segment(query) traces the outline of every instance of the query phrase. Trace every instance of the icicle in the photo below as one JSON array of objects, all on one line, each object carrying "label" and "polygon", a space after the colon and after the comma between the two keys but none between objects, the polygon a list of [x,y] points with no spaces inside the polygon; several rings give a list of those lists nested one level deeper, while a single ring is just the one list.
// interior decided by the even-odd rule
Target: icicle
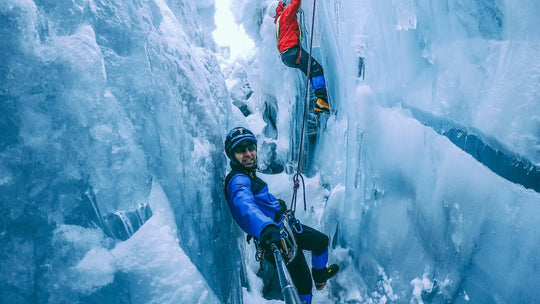
[{"label": "icicle", "polygon": [[105,234],[112,236],[111,231],[107,224],[105,222],[96,201],[92,190],[88,189],[85,193],[85,194],[89,200],[99,222],[98,224]]},{"label": "icicle", "polygon": [[123,224],[123,226],[128,237],[128,238],[132,236],[134,232],[134,230],[130,220],[129,219],[125,214],[124,212],[116,212],[115,214],[119,217]]}]

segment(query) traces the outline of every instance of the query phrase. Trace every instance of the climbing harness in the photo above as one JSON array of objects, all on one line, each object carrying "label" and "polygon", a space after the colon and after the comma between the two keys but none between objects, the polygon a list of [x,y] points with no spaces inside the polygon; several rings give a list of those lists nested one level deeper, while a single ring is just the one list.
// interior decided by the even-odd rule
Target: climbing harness
[{"label": "climbing harness", "polygon": [[291,213],[292,212],[286,212],[283,216],[281,223],[283,226],[280,231],[281,233],[281,239],[283,247],[282,254],[285,260],[286,264],[290,263],[296,256],[298,248],[295,235],[296,230],[293,230],[294,225],[297,221]]},{"label": "climbing harness", "polygon": [[[296,220],[289,209],[282,214],[280,224],[280,229],[281,247],[280,251],[287,266],[296,257],[298,250],[298,243],[297,245],[295,234],[299,234],[302,233],[302,227],[297,219]],[[264,257],[265,253],[261,246],[259,241],[255,239],[256,252],[255,257],[256,261],[260,262]],[[249,244],[249,238],[248,241]]]}]

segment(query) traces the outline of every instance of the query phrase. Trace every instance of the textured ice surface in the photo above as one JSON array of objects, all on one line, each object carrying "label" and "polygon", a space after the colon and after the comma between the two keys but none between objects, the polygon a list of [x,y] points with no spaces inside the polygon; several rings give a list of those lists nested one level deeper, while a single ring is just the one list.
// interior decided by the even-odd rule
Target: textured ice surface
[{"label": "textured ice surface", "polygon": [[[210,33],[213,29],[214,1],[60,1],[0,0],[0,303],[263,303],[252,247],[245,247],[244,236],[234,224],[221,194],[227,164],[222,149],[226,130],[239,125],[249,127],[258,135],[261,170],[274,175],[264,175],[275,195],[291,202],[292,174],[297,168],[306,79],[297,71],[284,66],[275,47],[274,23],[263,12],[269,1],[239,0],[230,8],[256,44],[255,55],[220,68]],[[309,112],[303,159],[306,176],[308,211],[297,205],[299,219],[331,236],[330,261],[340,263],[343,271],[321,292],[315,292],[314,303],[350,303],[533,302],[539,297],[540,195],[484,165],[437,128],[437,121],[446,121],[467,131],[476,130],[477,143],[493,143],[537,168],[540,161],[539,137],[540,5],[538,1],[361,1],[317,1],[313,54],[325,68],[333,116],[318,117]],[[108,237],[100,227],[96,206],[102,215],[128,213],[147,203],[154,214],[125,241]],[[304,38],[310,37],[312,2],[303,1]],[[365,77],[359,80],[359,57],[365,61]],[[409,109],[418,109],[427,115],[420,117]]]}]

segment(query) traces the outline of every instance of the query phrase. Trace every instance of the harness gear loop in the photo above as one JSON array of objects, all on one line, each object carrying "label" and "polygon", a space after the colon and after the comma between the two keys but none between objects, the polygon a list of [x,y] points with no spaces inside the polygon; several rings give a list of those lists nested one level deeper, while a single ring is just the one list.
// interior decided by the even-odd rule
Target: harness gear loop
[{"label": "harness gear loop", "polygon": [[[281,217],[280,232],[280,237],[281,247],[280,251],[287,265],[295,258],[298,252],[299,248],[297,243],[295,234],[302,233],[302,227],[299,221],[294,217],[293,213],[290,210],[283,213]],[[260,262],[265,256],[266,251],[260,246],[260,240],[254,239],[254,241],[256,248],[255,258],[257,262]]]}]

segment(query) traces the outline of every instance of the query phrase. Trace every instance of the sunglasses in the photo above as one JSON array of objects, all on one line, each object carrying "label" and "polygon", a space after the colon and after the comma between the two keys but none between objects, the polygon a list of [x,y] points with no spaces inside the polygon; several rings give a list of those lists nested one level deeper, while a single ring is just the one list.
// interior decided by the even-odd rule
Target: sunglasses
[{"label": "sunglasses", "polygon": [[256,150],[257,149],[256,144],[252,143],[248,143],[250,144],[241,144],[233,148],[233,152],[238,154],[245,153],[246,149],[251,152]]}]

